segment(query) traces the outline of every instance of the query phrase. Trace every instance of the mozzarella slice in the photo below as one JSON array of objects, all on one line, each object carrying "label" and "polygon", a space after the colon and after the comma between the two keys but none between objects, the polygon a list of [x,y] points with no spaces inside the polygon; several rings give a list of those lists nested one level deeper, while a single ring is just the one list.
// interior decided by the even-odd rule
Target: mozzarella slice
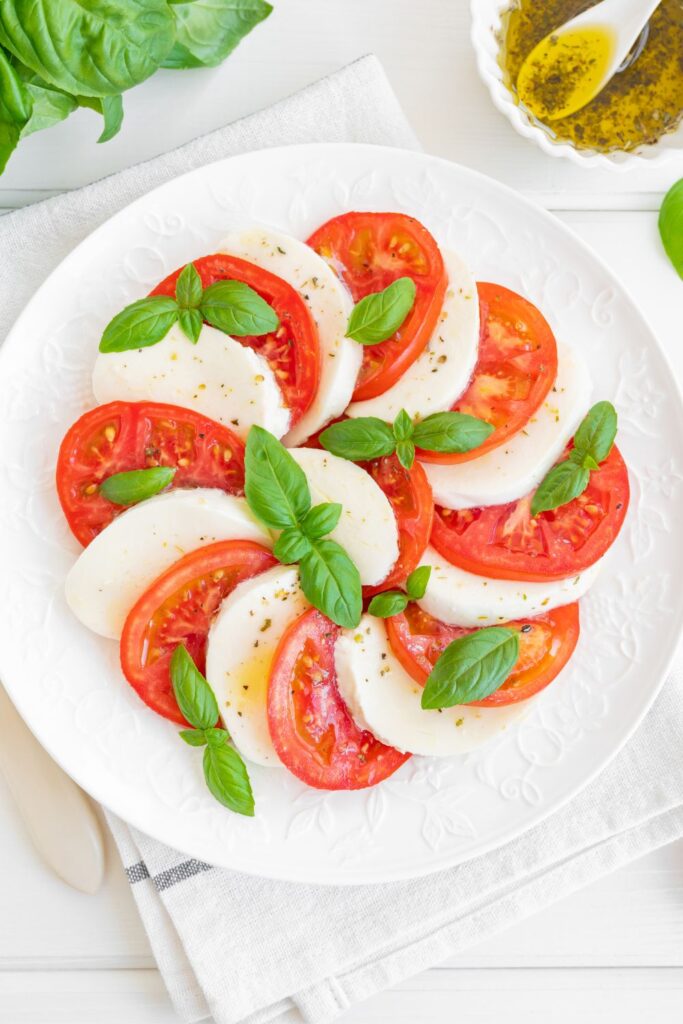
[{"label": "mozzarella slice", "polygon": [[81,622],[96,633],[115,639],[120,636],[127,614],[143,591],[173,563],[192,550],[222,540],[251,540],[271,548],[272,540],[269,533],[256,522],[244,500],[215,489],[198,488],[190,490],[177,489],[154,497],[128,509],[105,528],[81,554],[67,576],[65,590],[67,603]]},{"label": "mozzarella slice", "polygon": [[379,740],[402,751],[420,755],[447,756],[467,753],[497,737],[528,711],[528,701],[497,708],[462,706],[439,710],[424,710],[421,706],[422,688],[405,671],[392,652],[383,622],[369,615],[364,615],[357,630],[344,630],[335,646],[335,663],[339,691],[357,725],[370,731]]},{"label": "mozzarella slice", "polygon": [[280,438],[286,432],[290,421],[290,414],[270,365],[261,355],[233,338],[208,325],[203,325],[197,344],[193,344],[175,324],[161,342],[145,348],[117,353],[99,353],[95,363],[92,381],[95,397],[100,404],[115,400],[149,400],[169,403],[192,409],[228,426],[245,439],[252,424],[258,424]]},{"label": "mozzarella slice", "polygon": [[249,261],[277,275],[302,294],[310,309],[318,329],[320,348],[320,376],[318,389],[312,404],[301,419],[285,436],[284,443],[292,447],[300,444],[330,421],[343,413],[351,399],[363,356],[362,346],[345,336],[353,302],[346,288],[324,260],[307,245],[291,236],[264,228],[252,228],[230,234],[221,245],[221,250]]},{"label": "mozzarella slice", "polygon": [[428,547],[422,558],[422,564],[431,565],[432,570],[425,595],[418,603],[427,613],[446,623],[468,627],[485,626],[539,614],[573,602],[585,595],[600,571],[601,561],[571,578],[544,582],[525,582],[496,579],[472,574],[447,562],[434,548]]},{"label": "mozzarella slice", "polygon": [[460,464],[446,465],[422,463],[432,488],[435,503],[449,508],[456,509],[500,504],[518,499],[536,488],[553,464],[559,459],[590,405],[592,385],[585,362],[575,350],[558,344],[558,371],[555,383],[542,406],[523,428],[502,445],[478,458]]},{"label": "mozzarella slice", "polygon": [[456,253],[441,250],[448,276],[449,283],[439,321],[426,348],[395,384],[379,396],[368,400],[352,403],[346,411],[350,417],[373,416],[392,422],[402,408],[412,417],[425,417],[432,413],[449,410],[466,388],[476,364],[479,342],[479,307],[476,283],[468,267]]},{"label": "mozzarella slice", "polygon": [[329,502],[341,503],[343,509],[339,523],[330,536],[342,546],[358,568],[363,585],[377,585],[387,577],[398,557],[398,531],[392,507],[384,493],[367,472],[354,463],[331,454],[324,450],[297,448],[289,452],[306,474],[314,504]]},{"label": "mozzarella slice", "polygon": [[277,567],[240,584],[224,601],[209,633],[206,664],[206,677],[217,697],[221,716],[237,749],[252,762],[269,767],[282,766],[269,734],[267,711],[267,690],[272,662],[278,644],[286,628],[309,607],[300,588],[297,569],[289,567]]}]

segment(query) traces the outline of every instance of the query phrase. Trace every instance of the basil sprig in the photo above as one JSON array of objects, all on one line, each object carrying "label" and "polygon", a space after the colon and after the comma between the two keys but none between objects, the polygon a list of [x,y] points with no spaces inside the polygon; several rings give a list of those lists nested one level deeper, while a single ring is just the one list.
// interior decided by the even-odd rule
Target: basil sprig
[{"label": "basil sprig", "polygon": [[254,799],[247,769],[240,755],[229,743],[229,734],[225,729],[215,726],[220,714],[216,698],[208,682],[199,670],[185,647],[181,643],[174,650],[170,663],[170,676],[173,689],[180,711],[193,728],[182,730],[179,735],[189,745],[195,747],[204,746],[203,767],[206,784],[215,799],[234,812],[248,816],[254,816]]},{"label": "basil sprig", "polygon": [[273,308],[253,289],[243,282],[232,280],[218,281],[204,289],[194,264],[190,263],[183,268],[176,281],[175,298],[168,296],[148,296],[127,306],[112,319],[103,332],[99,348],[102,353],[122,352],[151,346],[160,342],[176,322],[193,345],[197,343],[204,320],[222,332],[238,337],[264,335],[277,331],[280,321]]},{"label": "basil sprig", "polygon": [[355,628],[359,623],[362,611],[362,588],[358,569],[343,548],[335,541],[325,537],[338,523],[342,509],[338,503],[324,503],[313,507],[306,475],[284,446],[271,434],[261,427],[253,426],[248,435],[245,456],[245,497],[254,515],[269,528],[283,530],[274,547],[275,557],[284,564],[298,562],[302,590],[307,599],[335,623],[346,628]]},{"label": "basil sprig", "polygon": [[516,630],[504,627],[487,627],[454,640],[446,647],[435,664],[428,678],[422,695],[421,704],[423,709],[446,708],[482,700],[498,689],[511,672],[519,656],[519,636]]},{"label": "basil sprig", "polygon": [[368,607],[369,613],[380,618],[387,618],[403,612],[411,600],[420,600],[425,594],[431,573],[431,566],[423,565],[414,570],[408,577],[406,581],[406,592],[395,590],[386,591],[373,597]]},{"label": "basil sprig", "polygon": [[116,473],[103,480],[99,488],[100,494],[116,505],[129,506],[154,496],[169,486],[175,475],[176,471],[175,467],[158,466],[141,469]]},{"label": "basil sprig", "polygon": [[412,278],[403,277],[396,280],[380,292],[368,294],[355,305],[348,322],[346,335],[361,344],[370,346],[378,344],[392,337],[401,327],[414,305],[416,293],[416,285]]},{"label": "basil sprig", "polygon": [[683,278],[683,177],[667,191],[661,206],[658,221],[659,230],[664,248],[673,266],[681,278]]},{"label": "basil sprig", "polygon": [[541,482],[532,499],[531,506],[532,516],[563,506],[582,494],[588,486],[591,472],[598,470],[611,451],[617,432],[617,412],[609,401],[601,401],[593,406],[581,423],[574,436],[574,446],[566,459],[551,468]]},{"label": "basil sprig", "polygon": [[398,414],[392,426],[377,417],[362,417],[347,419],[331,425],[320,434],[320,442],[331,453],[352,461],[366,461],[395,453],[404,469],[411,469],[415,459],[416,448],[443,453],[464,453],[479,447],[495,429],[491,424],[470,415],[454,412],[442,412],[433,414],[414,423],[404,408]]}]

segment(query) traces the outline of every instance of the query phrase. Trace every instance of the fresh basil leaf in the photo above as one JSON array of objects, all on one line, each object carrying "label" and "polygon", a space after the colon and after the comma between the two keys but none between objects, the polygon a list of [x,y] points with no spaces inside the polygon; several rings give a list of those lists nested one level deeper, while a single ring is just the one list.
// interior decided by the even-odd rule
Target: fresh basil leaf
[{"label": "fresh basil leaf", "polygon": [[512,671],[519,654],[519,636],[515,630],[502,627],[490,627],[481,629],[452,641],[441,654],[428,678],[422,695],[421,706],[425,709],[445,708],[481,700],[497,690]]},{"label": "fresh basil leaf", "polygon": [[406,589],[408,596],[411,600],[419,600],[424,597],[432,571],[432,567],[428,565],[423,565],[414,570],[408,577],[406,583]]},{"label": "fresh basil leaf", "polygon": [[328,534],[337,526],[342,513],[342,505],[338,503],[322,503],[310,509],[301,523],[301,528],[305,536],[313,540],[319,539]]},{"label": "fresh basil leaf", "polygon": [[393,433],[394,437],[397,442],[409,440],[412,437],[414,430],[413,422],[406,410],[402,409],[398,414],[393,424]]},{"label": "fresh basil leaf", "polygon": [[321,539],[311,543],[310,550],[300,559],[299,566],[302,590],[307,599],[317,608],[338,625],[345,628],[355,628],[360,621],[362,610],[362,590],[360,576],[357,568],[343,548],[333,540]]},{"label": "fresh basil leaf", "polygon": [[205,730],[190,729],[179,731],[180,736],[189,746],[198,747],[206,745],[208,741]]},{"label": "fresh basil leaf", "polygon": [[172,8],[176,21],[176,44],[164,62],[164,67],[176,67],[216,66],[221,63],[247,34],[271,13],[273,7],[262,0],[186,0],[186,2],[175,2]]},{"label": "fresh basil leaf", "polygon": [[299,561],[310,549],[310,542],[299,527],[295,526],[285,528],[275,543],[273,550],[274,556],[283,564],[291,564]]},{"label": "fresh basil leaf", "polygon": [[310,491],[305,474],[283,445],[271,434],[261,427],[253,426],[248,434],[245,457],[245,496],[252,511],[268,528],[279,529],[298,525],[311,507]]},{"label": "fresh basil leaf", "polygon": [[45,129],[66,119],[78,106],[77,99],[45,82],[42,78],[24,65],[19,63],[14,63],[14,69],[22,80],[32,100],[32,107],[31,116],[21,132],[22,139],[37,131]]},{"label": "fresh basil leaf", "polygon": [[599,469],[599,464],[590,454],[586,454],[581,461],[580,464],[583,468],[594,471]]},{"label": "fresh basil leaf", "polygon": [[102,97],[100,101],[101,111],[104,121],[104,126],[102,132],[97,141],[100,144],[109,141],[118,134],[122,126],[124,114],[122,96],[120,95]]},{"label": "fresh basil leaf", "polygon": [[172,467],[158,466],[154,467],[116,473],[103,480],[99,488],[100,494],[110,501],[118,505],[129,506],[152,497],[166,488],[172,481],[177,470]]},{"label": "fresh basil leaf", "polygon": [[413,441],[417,447],[429,451],[447,453],[464,453],[479,447],[490,435],[494,429],[493,425],[470,415],[453,412],[441,412],[428,416],[414,426]]},{"label": "fresh basil leaf", "polygon": [[70,94],[98,97],[114,96],[143,81],[155,72],[174,43],[174,19],[165,0],[109,0],[97,3],[80,0],[3,0],[0,4],[0,43],[48,83]]},{"label": "fresh basil leaf", "polygon": [[196,667],[192,658],[184,646],[180,643],[175,649],[170,661],[170,676],[173,689],[180,711],[188,722],[196,729],[206,730],[214,727],[219,715],[217,701],[209,684]]},{"label": "fresh basil leaf", "polygon": [[366,461],[392,454],[395,449],[395,439],[391,427],[381,419],[373,417],[359,417],[341,421],[326,428],[319,436],[320,443],[333,454],[351,461]]},{"label": "fresh basil leaf", "polygon": [[593,405],[579,426],[574,436],[574,445],[575,459],[583,464],[585,456],[589,456],[598,464],[604,461],[609,455],[616,437],[618,420],[616,409],[609,401],[602,401]]},{"label": "fresh basil leaf", "polygon": [[178,322],[181,329],[187,338],[194,344],[198,342],[201,332],[203,324],[201,313],[196,309],[180,308],[178,315]]},{"label": "fresh basil leaf", "polygon": [[399,441],[396,445],[396,454],[400,463],[406,470],[410,470],[414,464],[415,456],[415,446],[411,439],[407,441]]},{"label": "fresh basil leaf", "polygon": [[229,738],[229,734],[224,728],[214,727],[204,730],[204,735],[208,745],[213,748],[220,747],[228,743]]},{"label": "fresh basil leaf", "polygon": [[31,118],[33,102],[30,92],[11,64],[5,52],[0,49],[0,174],[3,171]]},{"label": "fresh basil leaf", "polygon": [[683,177],[667,191],[661,206],[658,221],[659,231],[664,248],[673,266],[681,278],[683,278]]},{"label": "fresh basil leaf", "polygon": [[236,337],[265,335],[276,331],[279,326],[279,319],[273,308],[250,287],[241,281],[217,281],[204,290],[200,308],[203,318],[210,324],[223,332]]},{"label": "fresh basil leaf", "polygon": [[203,288],[201,278],[193,263],[189,263],[183,269],[179,275],[176,283],[175,294],[176,301],[180,307],[193,310],[197,310],[201,302],[203,294]]},{"label": "fresh basil leaf", "polygon": [[236,750],[225,742],[217,746],[210,744],[205,749],[203,763],[205,780],[210,791],[217,801],[232,811],[247,816],[254,816],[254,799],[248,772],[244,762]]},{"label": "fresh basil leaf", "polygon": [[403,612],[407,606],[408,602],[408,597],[403,593],[399,591],[389,591],[379,594],[373,597],[368,607],[369,613],[380,618],[388,618]]},{"label": "fresh basil leaf", "polygon": [[98,351],[105,353],[120,352],[148,347],[156,344],[162,340],[177,320],[179,311],[177,304],[173,298],[164,296],[149,296],[133,303],[126,307],[113,318],[104,330]]},{"label": "fresh basil leaf", "polygon": [[351,313],[346,332],[347,336],[364,345],[373,345],[378,344],[393,336],[403,323],[413,307],[416,293],[415,282],[408,276],[396,280],[381,292],[371,293],[360,300]]},{"label": "fresh basil leaf", "polygon": [[553,467],[545,476],[533,496],[531,504],[531,515],[536,516],[542,512],[551,510],[566,504],[581,494],[587,487],[590,476],[590,471],[569,458]]}]

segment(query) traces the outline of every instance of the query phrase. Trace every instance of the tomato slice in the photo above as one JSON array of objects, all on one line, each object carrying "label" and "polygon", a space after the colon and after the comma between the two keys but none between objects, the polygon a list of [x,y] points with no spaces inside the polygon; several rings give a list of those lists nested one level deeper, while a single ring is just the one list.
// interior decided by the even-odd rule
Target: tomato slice
[{"label": "tomato slice", "polygon": [[598,471],[591,472],[588,487],[579,497],[556,509],[532,517],[530,511],[532,494],[508,504],[463,510],[450,510],[436,506],[431,542],[441,555],[453,564],[474,574],[504,579],[531,581],[568,578],[594,564],[610,547],[621,529],[629,504],[629,485],[627,468],[616,445]]},{"label": "tomato slice", "polygon": [[[220,280],[236,280],[247,284],[272,306],[281,321],[277,332],[268,335],[236,338],[238,342],[251,348],[264,357],[272,368],[291,414],[291,425],[295,424],[309,407],[318,388],[320,355],[317,328],[307,304],[298,292],[283,279],[256,265],[233,256],[219,253],[202,257],[192,261],[205,287]],[[151,294],[174,295],[177,278],[183,268],[179,268],[157,285]]]},{"label": "tomato slice", "polygon": [[399,533],[399,556],[391,572],[381,584],[362,589],[366,598],[392,587],[404,584],[407,577],[417,566],[428,544],[432,528],[434,509],[431,487],[421,466],[416,461],[410,471],[403,468],[394,454],[362,464],[385,494],[392,505]]},{"label": "tomato slice", "polygon": [[469,461],[501,445],[512,435],[524,427],[548,395],[557,375],[557,349],[553,332],[539,310],[525,298],[502,286],[488,283],[477,283],[481,322],[478,360],[468,387],[453,407],[453,411],[469,414],[493,424],[495,429],[481,446],[469,452],[458,454],[449,454],[419,451],[421,461],[443,464],[451,464]]},{"label": "tomato slice", "polygon": [[410,756],[383,744],[370,733],[357,727],[338,691],[334,659],[334,646],[340,629],[314,607],[303,614],[284,633],[274,657],[268,689],[268,717],[270,733],[277,753],[286,767],[309,786],[325,790],[358,789],[375,785],[394,773]]},{"label": "tomato slice", "polygon": [[221,541],[198,549],[183,557],[157,578],[141,596],[128,614],[120,641],[121,664],[124,675],[145,703],[159,714],[179,724],[187,724],[177,705],[170,680],[169,663],[174,650],[180,643],[184,644],[201,673],[205,670],[207,635],[213,619],[223,599],[241,582],[279,564],[267,549],[250,541]]},{"label": "tomato slice", "polygon": [[442,258],[435,240],[423,225],[413,218],[397,213],[351,212],[328,220],[307,241],[330,265],[347,286],[355,302],[373,292],[381,291],[398,278],[408,276],[415,281],[417,292],[413,308],[401,327],[390,339],[377,345],[364,347],[364,357],[353,396],[353,400],[365,400],[381,394],[397,381],[425,347],[432,334],[442,307],[447,285],[447,277]]},{"label": "tomato slice", "polygon": [[244,486],[244,444],[231,430],[193,411],[167,404],[146,402],[111,402],[88,411],[75,422],[64,437],[57,460],[56,477],[57,492],[68,523],[76,538],[85,546],[125,509],[107,500],[99,491],[99,484],[110,475],[120,472],[157,466],[171,466],[177,468],[172,487],[214,487],[241,496]]},{"label": "tomato slice", "polygon": [[[550,684],[569,660],[576,646],[579,636],[579,606],[577,602],[534,617],[505,623],[505,627],[519,632],[520,652],[514,670],[498,690],[483,700],[471,704],[484,707],[507,705],[526,700]],[[404,668],[419,684],[423,686],[439,656],[452,641],[476,630],[446,624],[425,612],[412,601],[404,612],[385,621],[392,650]]]}]

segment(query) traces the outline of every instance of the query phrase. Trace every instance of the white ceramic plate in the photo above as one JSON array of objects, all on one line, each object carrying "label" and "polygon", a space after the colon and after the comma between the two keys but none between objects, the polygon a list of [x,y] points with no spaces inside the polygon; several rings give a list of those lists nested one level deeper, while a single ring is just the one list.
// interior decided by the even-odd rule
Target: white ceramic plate
[{"label": "white ceramic plate", "polygon": [[[426,155],[366,146],[320,145],[261,151],[214,164],[177,179],[139,200],[98,229],[61,264],[31,301],[4,346],[0,363],[0,675],[23,716],[53,756],[92,795],[137,827],[201,860],[265,876],[322,883],[379,882],[430,873],[500,845],[560,806],[606,764],[633,730],[662,684],[681,625],[683,410],[670,369],[643,317],[608,270],[557,220],[490,179]],[[302,238],[331,215],[351,209],[403,210],[423,220],[441,242],[464,254],[479,280],[494,280],[523,292],[541,307],[560,338],[582,349],[592,370],[596,397],[615,400],[621,416],[620,444],[631,469],[633,500],[625,527],[596,587],[582,603],[582,637],[572,664],[540,698],[532,715],[490,747],[463,759],[413,759],[383,785],[369,791],[327,794],[307,789],[286,771],[251,768],[258,813],[252,821],[231,814],[215,803],[203,785],[199,755],[180,741],[175,728],[142,705],[119,672],[117,645],[92,635],[70,615],[63,598],[63,580],[78,551],[61,514],[52,482],[57,448],[66,428],[93,403],[89,378],[101,330],[110,317],[177,266],[210,251],[231,227],[249,221],[264,221]]]}]

